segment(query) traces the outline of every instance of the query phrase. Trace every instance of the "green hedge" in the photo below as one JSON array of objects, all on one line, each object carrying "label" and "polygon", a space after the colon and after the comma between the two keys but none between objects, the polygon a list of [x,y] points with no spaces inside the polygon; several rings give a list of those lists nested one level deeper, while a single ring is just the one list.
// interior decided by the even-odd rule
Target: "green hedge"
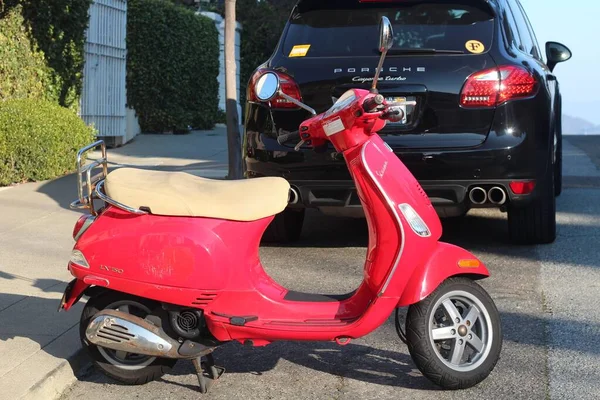
[{"label": "green hedge", "polygon": [[[88,24],[88,10],[92,0],[0,0],[0,23],[3,27],[6,41],[0,45],[0,67],[2,84],[0,98],[5,97],[20,98],[25,97],[44,98],[56,100],[62,106],[77,109],[82,88],[85,34]],[[2,68],[9,64],[10,71],[16,71],[9,78]],[[36,81],[31,76],[37,74],[40,79]],[[31,47],[29,53],[23,49],[27,46]]]},{"label": "green hedge", "polygon": [[24,20],[21,5],[7,11],[0,20],[0,101],[16,98],[31,98],[53,100],[58,101],[58,94],[52,83],[52,72],[46,62],[44,54],[31,39],[31,33]]},{"label": "green hedge", "polygon": [[92,142],[94,138],[94,130],[89,127],[72,111],[45,100],[19,99],[0,102],[0,186],[29,181],[36,181],[50,179],[64,174],[73,170],[78,149]]},{"label": "green hedge", "polygon": [[195,14],[189,9],[161,0],[129,0],[128,5],[128,35],[127,40],[128,50],[127,83],[128,105],[137,111],[142,131],[155,132],[186,130],[188,126],[201,129],[211,129],[217,120],[218,100],[219,44],[217,31],[212,20]]}]

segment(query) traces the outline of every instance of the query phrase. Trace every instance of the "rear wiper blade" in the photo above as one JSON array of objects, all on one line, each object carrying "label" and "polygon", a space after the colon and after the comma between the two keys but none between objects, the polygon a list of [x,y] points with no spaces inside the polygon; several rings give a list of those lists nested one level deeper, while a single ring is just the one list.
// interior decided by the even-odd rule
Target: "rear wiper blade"
[{"label": "rear wiper blade", "polygon": [[[388,51],[388,55],[394,55],[417,54],[464,54],[464,52],[459,50],[439,50],[431,48],[393,48]],[[374,50],[379,53],[378,49]]]}]

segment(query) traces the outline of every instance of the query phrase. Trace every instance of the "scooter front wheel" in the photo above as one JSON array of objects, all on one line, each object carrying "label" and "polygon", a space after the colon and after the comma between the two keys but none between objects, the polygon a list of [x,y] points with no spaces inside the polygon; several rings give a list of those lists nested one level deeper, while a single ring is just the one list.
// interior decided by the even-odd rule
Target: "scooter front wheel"
[{"label": "scooter front wheel", "polygon": [[406,323],[406,333],[409,352],[420,371],[430,380],[444,389],[465,389],[476,385],[486,379],[494,368],[499,358],[502,345],[502,337],[500,317],[494,302],[482,287],[468,278],[451,278],[444,282],[427,298],[409,308]]}]

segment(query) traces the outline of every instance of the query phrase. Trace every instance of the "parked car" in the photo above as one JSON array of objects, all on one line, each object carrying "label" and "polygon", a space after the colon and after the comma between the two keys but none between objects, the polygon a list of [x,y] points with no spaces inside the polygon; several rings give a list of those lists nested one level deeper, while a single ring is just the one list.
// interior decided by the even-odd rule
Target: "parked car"
[{"label": "parked car", "polygon": [[292,205],[273,222],[266,235],[267,239],[281,241],[295,240],[301,233],[305,208],[317,208],[327,213],[345,215],[360,212],[361,204],[341,154],[329,148],[316,152],[304,147],[294,152],[295,143],[277,144],[277,136],[295,131],[308,114],[288,99],[278,98],[267,106],[258,102],[252,89],[254,81],[265,70],[273,70],[279,75],[284,93],[307,104],[320,113],[326,110],[349,88],[368,88],[372,83],[379,53],[375,45],[377,32],[374,28],[384,14],[393,22],[396,41],[383,67],[378,91],[390,101],[402,102],[406,116],[397,123],[389,124],[380,134],[418,179],[442,217],[462,216],[471,208],[498,208],[508,213],[509,235],[516,244],[552,243],[556,236],[555,196],[561,193],[562,169],[561,97],[557,79],[553,72],[555,66],[571,57],[571,51],[559,42],[546,43],[547,60],[543,58],[532,27],[519,0],[389,1],[357,0],[301,0],[294,8],[272,57],[258,68],[248,87],[245,124],[244,155],[247,177],[281,176],[289,180],[293,186]]}]

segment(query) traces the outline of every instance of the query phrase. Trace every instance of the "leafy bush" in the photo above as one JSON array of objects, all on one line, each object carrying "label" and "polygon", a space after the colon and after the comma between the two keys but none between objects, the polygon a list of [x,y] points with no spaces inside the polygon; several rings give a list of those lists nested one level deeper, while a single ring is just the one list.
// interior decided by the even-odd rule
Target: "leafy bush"
[{"label": "leafy bush", "polygon": [[[0,22],[6,19],[13,32],[20,32],[15,36],[9,35],[6,44],[15,48],[31,41],[31,57],[21,51],[20,55],[26,56],[16,59],[21,70],[37,73],[44,78],[40,82],[45,92],[45,98],[56,99],[63,107],[77,108],[83,84],[82,80],[83,76],[85,35],[88,24],[88,11],[92,0],[0,0]],[[22,80],[6,80],[27,89]],[[40,50],[44,55],[46,66],[41,66],[39,62]],[[39,84],[28,92],[37,92]],[[13,91],[17,97],[22,97],[19,91]],[[48,66],[50,70],[49,79],[46,79]],[[25,21],[20,20],[20,14]],[[21,26],[21,30],[14,30]],[[14,22],[19,18],[19,23]],[[32,82],[26,79],[26,83]]]},{"label": "leafy bush", "polygon": [[39,50],[36,44],[30,40],[31,33],[24,20],[21,6],[17,6],[6,13],[0,20],[0,101],[15,98],[30,98],[54,100],[58,101],[58,95],[52,84],[52,71],[47,65],[43,52]]},{"label": "leafy bush", "polygon": [[128,35],[127,39],[128,51],[127,84],[128,104],[137,111],[142,130],[159,132],[173,130],[184,130],[189,126],[202,129],[211,129],[217,120],[218,98],[219,46],[217,29],[212,21],[178,5],[160,0],[129,0],[128,5]]},{"label": "leafy bush", "polygon": [[94,138],[94,130],[89,127],[72,111],[45,100],[19,99],[0,102],[0,186],[29,181],[36,181],[50,179],[64,174],[73,170],[75,166],[75,159],[78,149],[92,142]]}]

